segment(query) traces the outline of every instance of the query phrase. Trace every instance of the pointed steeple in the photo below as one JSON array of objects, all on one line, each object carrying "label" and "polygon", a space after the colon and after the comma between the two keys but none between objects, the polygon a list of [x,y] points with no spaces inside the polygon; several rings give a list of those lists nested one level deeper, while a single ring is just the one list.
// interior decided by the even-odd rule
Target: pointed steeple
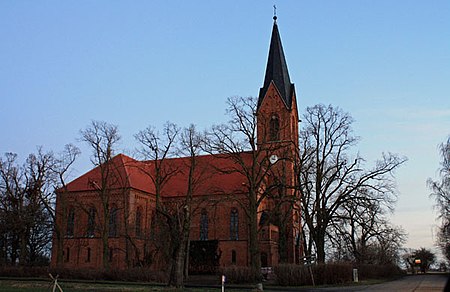
[{"label": "pointed steeple", "polygon": [[288,109],[291,109],[292,97],[294,86],[290,81],[287,65],[285,58],[277,24],[277,17],[273,16],[274,21],[267,64],[263,87],[260,89],[258,103],[258,107],[260,106],[272,81],[278,90]]}]

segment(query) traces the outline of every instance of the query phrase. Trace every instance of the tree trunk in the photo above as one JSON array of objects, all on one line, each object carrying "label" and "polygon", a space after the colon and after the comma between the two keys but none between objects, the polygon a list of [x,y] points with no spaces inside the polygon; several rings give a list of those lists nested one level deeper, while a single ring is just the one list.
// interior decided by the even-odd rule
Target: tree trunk
[{"label": "tree trunk", "polygon": [[190,251],[190,240],[188,240],[186,244],[186,255],[185,262],[184,275],[184,279],[187,280],[189,276],[189,269]]},{"label": "tree trunk", "polygon": [[[54,212],[51,212],[51,209],[46,202],[46,208],[50,211],[55,228],[55,234],[57,243],[56,246],[56,264],[58,267],[63,265],[64,255],[64,242],[65,228],[67,221],[67,205],[65,199],[64,195],[60,194],[57,194],[56,202],[59,204],[55,209]],[[62,219],[57,220],[57,216],[59,212],[58,210],[62,210],[60,213]]]},{"label": "tree trunk", "polygon": [[324,232],[319,231],[317,235],[316,236],[315,241],[317,256],[317,262],[322,264],[325,263],[325,236]]},{"label": "tree trunk", "polygon": [[56,258],[56,262],[57,266],[61,266],[63,264],[64,254],[64,237],[62,234],[61,230],[57,227],[55,231],[56,235],[57,243]]},{"label": "tree trunk", "polygon": [[[5,234],[1,234],[0,237],[0,265],[5,265],[7,262],[7,250],[6,252],[7,246],[7,241],[6,236]],[[2,229],[2,233],[4,232]]]},{"label": "tree trunk", "polygon": [[169,286],[177,288],[182,288],[184,284],[184,275],[185,259],[185,255],[186,243],[181,241],[175,253],[171,269],[169,281]]},{"label": "tree trunk", "polygon": [[[172,242],[179,242],[173,246],[175,247],[173,262],[170,275],[169,281],[169,285],[176,288],[180,288],[184,286],[184,280],[186,264],[188,260],[188,255],[189,251],[188,249],[190,229],[190,218],[189,205],[185,205],[183,209],[184,215],[184,219],[182,223],[182,228],[181,232],[172,232]],[[190,204],[190,197],[187,198],[187,204]],[[178,235],[181,233],[181,236]]]},{"label": "tree trunk", "polygon": [[27,251],[27,236],[25,232],[26,231],[22,231],[20,235],[20,245],[19,264],[21,265],[25,265],[26,263],[28,249]]},{"label": "tree trunk", "polygon": [[252,276],[256,282],[260,282],[262,278],[261,271],[261,259],[259,247],[258,232],[258,221],[257,214],[256,197],[256,193],[254,196],[250,195],[250,199],[249,214],[250,216],[249,221],[249,244],[250,264]]},{"label": "tree trunk", "polygon": [[103,255],[102,253],[103,264],[103,268],[108,271],[110,267],[110,255],[108,237],[108,231],[105,225],[102,230],[102,234],[101,235],[102,239]]}]

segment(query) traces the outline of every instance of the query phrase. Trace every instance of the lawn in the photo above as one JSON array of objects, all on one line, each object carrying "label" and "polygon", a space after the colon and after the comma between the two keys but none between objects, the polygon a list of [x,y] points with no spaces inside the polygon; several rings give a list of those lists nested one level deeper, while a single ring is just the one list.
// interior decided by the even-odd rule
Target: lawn
[{"label": "lawn", "polygon": [[[221,290],[219,289],[208,288],[200,289],[188,288],[181,290],[177,290],[154,285],[141,283],[137,284],[135,283],[131,284],[123,283],[105,283],[83,282],[75,282],[60,280],[62,281],[58,281],[64,292],[83,292],[87,291],[102,292],[124,292],[128,291],[145,292],[168,292],[175,291],[204,292],[216,292]],[[0,280],[0,291],[15,292],[23,291],[30,292],[45,292],[52,291],[53,286],[50,281],[38,280],[24,280],[20,279],[14,280],[8,279],[10,280]],[[58,292],[58,289],[54,290]]]}]

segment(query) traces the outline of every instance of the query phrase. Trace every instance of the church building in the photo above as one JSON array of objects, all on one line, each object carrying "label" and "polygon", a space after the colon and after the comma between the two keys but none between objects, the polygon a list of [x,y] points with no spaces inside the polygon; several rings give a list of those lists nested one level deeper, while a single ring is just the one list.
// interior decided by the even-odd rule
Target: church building
[{"label": "church building", "polygon": [[[153,178],[157,168],[157,161],[140,161],[119,153],[113,157],[108,166],[101,165],[76,178],[58,191],[56,205],[57,215],[51,262],[52,266],[71,268],[103,268],[106,260],[112,269],[124,269],[131,266],[163,265],[166,258],[160,249],[164,248],[165,242],[153,234],[156,222],[157,186]],[[271,170],[266,172],[262,186],[257,191],[261,193],[258,209],[258,241],[262,267],[276,266],[279,262],[297,263],[302,256],[300,226],[300,210],[298,202],[299,195],[296,186],[295,168],[298,157],[298,115],[295,88],[291,82],[278,28],[276,16],[274,18],[265,77],[259,92],[256,114],[257,122],[257,143],[258,151],[264,150],[267,155],[259,164],[267,163]],[[215,266],[250,266],[249,235],[250,231],[245,201],[248,193],[248,180],[242,172],[220,171],[237,167],[237,162],[220,154],[196,156],[196,165],[210,171],[193,191],[192,219],[190,223],[190,234],[191,266],[198,262],[199,250],[213,247]],[[190,157],[166,158],[165,163],[178,171],[165,182],[164,188],[160,190],[160,202],[175,207],[186,196],[187,176]],[[252,151],[240,153],[246,163],[251,164]],[[104,179],[107,171],[111,172],[109,181]]]}]

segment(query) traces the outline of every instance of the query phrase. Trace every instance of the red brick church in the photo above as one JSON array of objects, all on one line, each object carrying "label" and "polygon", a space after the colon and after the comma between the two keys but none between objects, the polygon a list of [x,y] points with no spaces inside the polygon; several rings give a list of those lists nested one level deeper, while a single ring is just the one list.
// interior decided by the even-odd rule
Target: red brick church
[{"label": "red brick church", "polygon": [[[155,215],[155,184],[148,174],[155,171],[155,161],[139,161],[120,153],[109,162],[114,166],[115,181],[102,182],[102,174],[105,170],[103,166],[98,166],[67,184],[64,190],[60,189],[57,198],[57,225],[60,229],[60,234],[53,237],[52,264],[70,268],[99,268],[103,266],[103,261],[108,260],[111,268],[122,269],[142,263],[151,256],[151,262],[163,262],[164,258],[157,259],[158,251],[151,248],[148,240],[151,236]],[[240,172],[222,172],[216,170],[236,167],[236,162],[219,155],[204,155],[197,157],[197,165],[204,165],[210,172],[193,193],[197,210],[193,215],[190,228],[190,237],[191,247],[197,244],[212,242],[216,243],[218,254],[217,260],[219,266],[249,266],[249,233],[245,205],[239,202],[245,201],[247,189],[246,179]],[[257,109],[257,146],[275,149],[269,154],[273,169],[265,180],[267,185],[277,179],[277,174],[282,173],[284,181],[292,187],[284,189],[288,196],[296,197],[294,167],[298,151],[298,112],[294,85],[290,79],[275,16],[273,27],[264,82],[259,94]],[[268,196],[258,206],[259,231],[258,236],[262,267],[275,266],[280,261],[279,240],[280,227],[285,231],[286,241],[282,246],[285,252],[287,262],[296,263],[301,256],[300,211],[297,205],[288,209],[289,217],[280,226],[266,219],[267,215],[277,203]],[[185,196],[187,179],[185,170],[189,157],[166,159],[168,164],[180,170],[170,178],[161,194],[162,202],[176,202]],[[101,226],[102,218],[108,218],[108,252],[104,252],[105,246],[102,242]],[[105,190],[104,194],[108,195],[108,217],[104,217],[104,207],[99,197],[99,190]],[[241,157],[249,157],[249,162],[252,152],[243,152]]]}]

